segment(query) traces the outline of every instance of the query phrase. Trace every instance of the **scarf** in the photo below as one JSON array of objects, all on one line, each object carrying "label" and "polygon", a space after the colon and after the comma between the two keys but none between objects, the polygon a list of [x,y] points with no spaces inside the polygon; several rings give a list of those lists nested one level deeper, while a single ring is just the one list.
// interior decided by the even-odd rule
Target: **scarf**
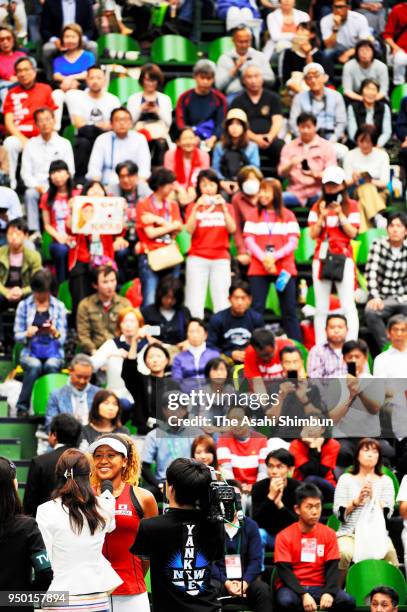
[{"label": "scarf", "polygon": [[195,147],[191,160],[191,165],[190,174],[186,180],[185,174],[184,161],[183,156],[183,152],[181,148],[177,146],[175,153],[175,173],[178,181],[181,185],[186,184],[189,188],[191,185],[191,179],[194,173],[195,169],[200,167],[200,159],[199,150]]}]

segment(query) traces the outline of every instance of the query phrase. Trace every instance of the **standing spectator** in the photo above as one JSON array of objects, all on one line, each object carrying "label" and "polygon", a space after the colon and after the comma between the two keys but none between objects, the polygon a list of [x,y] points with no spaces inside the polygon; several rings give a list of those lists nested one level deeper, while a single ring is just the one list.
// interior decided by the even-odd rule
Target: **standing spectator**
[{"label": "standing spectator", "polygon": [[80,438],[79,448],[85,452],[89,452],[89,446],[103,434],[122,433],[129,434],[128,428],[122,425],[120,400],[113,392],[108,389],[103,389],[98,391],[93,399],[89,414],[88,424],[83,426]]},{"label": "standing spectator", "polygon": [[16,34],[10,26],[6,25],[0,25],[0,58],[1,62],[0,71],[0,92],[1,100],[3,101],[8,89],[14,85],[17,81],[15,70],[15,63],[17,59],[27,56],[24,51],[17,50],[18,45],[17,43]]},{"label": "standing spectator", "polygon": [[234,97],[242,93],[242,89],[241,74],[247,64],[256,65],[261,69],[265,83],[270,86],[275,82],[275,76],[265,55],[252,47],[253,37],[250,28],[245,25],[241,25],[233,30],[232,37],[234,45],[234,49],[226,52],[219,57],[217,64],[215,82],[217,88],[225,93],[229,104],[233,101]]},{"label": "standing spectator", "polygon": [[175,112],[177,128],[181,129],[187,126],[193,127],[196,135],[204,142],[208,151],[212,150],[221,133],[222,127],[222,123],[226,114],[226,109],[227,105],[225,96],[214,88],[215,68],[213,62],[205,59],[198,61],[194,67],[193,73],[196,84],[195,88],[185,91],[178,99]]},{"label": "standing spectator", "polygon": [[24,198],[27,214],[28,227],[31,232],[40,232],[39,206],[40,198],[47,190],[49,186],[49,169],[52,162],[58,160],[65,160],[71,176],[75,174],[74,161],[72,147],[68,140],[58,135],[55,130],[55,119],[53,110],[46,108],[38,108],[34,113],[34,122],[40,134],[30,139],[25,147],[22,155],[21,176],[26,188]]},{"label": "standing spectator", "polygon": [[113,110],[121,106],[120,101],[116,96],[106,91],[106,80],[102,68],[98,66],[93,66],[87,69],[86,84],[86,91],[76,90],[66,92],[66,101],[71,121],[77,131],[74,147],[75,166],[78,180],[83,181],[86,174],[93,145],[97,137],[105,132],[111,130],[111,114]]},{"label": "standing spectator", "polygon": [[64,346],[67,330],[67,314],[64,304],[51,295],[53,279],[49,270],[40,270],[33,275],[30,283],[32,294],[24,300],[20,302],[17,308],[14,324],[14,334],[15,342],[26,344],[21,353],[20,361],[24,371],[23,384],[17,404],[17,414],[21,417],[27,416],[30,406],[31,393],[35,381],[42,375],[59,372],[64,362]]},{"label": "standing spectator", "polygon": [[383,35],[384,40],[391,47],[391,54],[389,61],[393,67],[393,81],[394,85],[405,84],[405,69],[407,65],[407,6],[403,1],[394,6],[388,15],[387,23]]},{"label": "standing spectator", "polygon": [[209,347],[217,350],[235,363],[239,364],[244,363],[245,355],[245,349],[248,345],[253,331],[256,329],[264,326],[263,316],[251,307],[252,301],[252,293],[249,284],[243,280],[236,280],[231,285],[229,291],[229,297],[230,307],[212,316],[209,322],[208,337],[207,343]]},{"label": "standing spectator", "polygon": [[115,170],[117,164],[131,158],[138,166],[141,179],[147,179],[150,175],[151,157],[146,138],[141,134],[132,130],[132,117],[130,112],[124,107],[120,107],[113,110],[111,114],[110,119],[112,130],[104,133],[97,137],[93,145],[91,156],[90,156],[86,178],[100,181],[105,185],[112,183],[117,183],[118,179]]},{"label": "standing spectator", "polygon": [[365,310],[365,320],[381,351],[388,342],[385,324],[392,315],[401,314],[407,316],[407,218],[404,213],[395,211],[389,215],[387,229],[387,236],[377,239],[372,245],[369,251],[366,272],[367,286],[369,297]]},{"label": "standing spectator", "polygon": [[407,95],[401,101],[400,109],[397,116],[395,130],[396,135],[400,143],[399,159],[401,167],[402,167],[404,176],[404,193],[406,192],[407,184]]},{"label": "standing spectator", "polygon": [[9,91],[3,104],[4,122],[8,136],[4,142],[4,146],[9,155],[10,171],[10,186],[15,190],[17,186],[16,175],[19,154],[23,151],[30,138],[38,136],[39,131],[35,123],[34,113],[37,109],[45,107],[54,110],[58,107],[53,100],[51,86],[36,82],[37,73],[35,64],[33,59],[26,57],[21,57],[14,64],[18,84]]},{"label": "standing spectator", "polygon": [[289,340],[280,338],[276,338],[272,332],[265,328],[261,328],[254,331],[249,345],[245,350],[244,369],[246,379],[259,378],[267,380],[281,376],[283,371],[280,359],[280,352],[283,347],[294,344]]},{"label": "standing spectator", "polygon": [[308,22],[310,18],[306,12],[299,10],[295,8],[296,0],[281,0],[278,8],[267,15],[267,27],[270,37],[264,49],[264,53],[270,61],[276,60],[284,50],[291,48],[292,41],[295,36],[298,27],[300,23]]},{"label": "standing spectator", "polygon": [[228,292],[231,281],[231,272],[229,246],[229,236],[234,233],[236,227],[232,204],[227,204],[219,192],[220,181],[214,170],[204,170],[199,173],[197,180],[197,202],[189,205],[186,212],[186,222],[185,227],[192,237],[191,245],[186,264],[186,297],[185,302],[193,317],[203,318],[206,295],[209,288],[215,313],[226,308],[228,304]]},{"label": "standing spectator", "polygon": [[338,588],[339,573],[338,568],[339,552],[335,531],[319,522],[322,510],[322,493],[314,484],[304,484],[296,490],[296,501],[295,510],[299,518],[298,522],[286,528],[277,535],[276,539],[274,560],[276,564],[279,579],[276,585],[277,590],[276,599],[279,606],[289,612],[296,612],[302,608],[309,612],[317,609],[319,605],[321,609],[330,609],[334,612],[351,612],[355,607],[355,601],[351,596]]},{"label": "standing spectator", "polygon": [[181,229],[182,224],[179,206],[174,200],[170,200],[169,196],[174,188],[175,174],[165,168],[160,168],[154,171],[148,182],[149,186],[153,193],[137,206],[136,217],[136,225],[138,237],[140,242],[138,251],[139,255],[138,259],[139,273],[141,281],[144,307],[154,303],[156,290],[160,277],[170,273],[175,276],[179,276],[179,266],[157,272],[152,270],[148,261],[148,252],[164,247],[172,242]]},{"label": "standing spectator", "polygon": [[282,311],[282,323],[285,331],[289,338],[301,341],[302,336],[296,312],[296,284],[295,279],[297,272],[294,257],[294,252],[297,246],[300,231],[296,218],[293,212],[283,207],[281,183],[275,179],[263,179],[260,186],[260,190],[257,215],[253,215],[245,224],[244,232],[246,245],[251,254],[251,261],[248,272],[249,280],[254,297],[253,308],[263,315],[265,310],[266,301],[271,281],[274,282],[278,293]]},{"label": "standing spectator", "polygon": [[237,250],[237,260],[241,265],[246,266],[250,263],[250,254],[247,250],[244,239],[243,234],[244,227],[246,220],[250,217],[257,206],[260,183],[263,178],[262,172],[257,168],[253,166],[246,166],[239,171],[237,179],[239,190],[232,198],[232,204],[234,208],[236,224],[236,231],[234,237]]},{"label": "standing spectator", "polygon": [[[357,235],[360,222],[360,215],[357,203],[349,198],[346,187],[345,174],[341,167],[330,166],[324,171],[322,179],[323,193],[320,200],[312,206],[308,219],[311,238],[317,241],[312,268],[316,302],[316,313],[314,319],[316,339],[316,344],[323,344],[325,340],[325,324],[327,315],[329,311],[329,303],[333,280],[335,282],[342,309],[348,324],[348,339],[356,339],[358,335],[359,322],[354,295],[354,283],[355,269],[351,241]],[[326,264],[333,261],[337,261],[331,266]]]},{"label": "standing spectator", "polygon": [[362,98],[360,101],[353,101],[348,108],[348,125],[347,130],[349,138],[353,141],[356,141],[356,131],[366,124],[372,125],[376,128],[378,136],[377,146],[381,148],[385,146],[391,137],[392,133],[391,111],[389,105],[382,100],[376,98],[379,94],[379,84],[372,79],[365,79],[361,85],[360,93]]},{"label": "standing spectator", "polygon": [[232,103],[231,108],[238,108],[244,111],[248,119],[249,125],[248,135],[249,139],[257,144],[262,152],[268,157],[270,164],[273,169],[277,168],[279,162],[281,150],[284,144],[278,136],[283,124],[283,120],[282,109],[279,97],[274,93],[264,88],[264,79],[261,69],[256,65],[248,64],[242,71],[242,82],[244,86],[244,92],[235,98]]},{"label": "standing spectator", "polygon": [[318,135],[317,130],[317,118],[310,112],[301,112],[298,116],[296,121],[298,128],[299,136],[289,143],[285,144],[282,150],[278,170],[278,175],[288,179],[288,188],[283,194],[283,204],[288,207],[303,206],[314,203],[321,195],[323,171],[329,166],[336,165],[336,157],[334,145]]},{"label": "standing spectator", "polygon": [[344,64],[342,75],[342,86],[345,97],[351,100],[362,101],[361,88],[362,82],[367,79],[371,79],[377,82],[380,86],[380,90],[376,96],[376,101],[388,97],[389,83],[389,74],[387,65],[375,58],[375,50],[374,43],[370,40],[360,40],[355,47],[355,57],[351,59]]},{"label": "standing spectator", "polygon": [[307,366],[307,373],[310,378],[333,378],[342,377],[347,375],[347,368],[342,355],[342,348],[345,342],[348,330],[346,317],[340,314],[329,314],[326,320],[326,326],[325,330],[326,338],[326,342],[320,345],[316,345],[312,347],[308,355]]},{"label": "standing spectator", "polygon": [[343,64],[355,55],[355,47],[358,41],[372,38],[366,17],[360,13],[350,10],[350,6],[346,0],[333,0],[332,7],[332,13],[322,18],[320,24],[322,37],[325,48],[324,53],[328,58],[336,60]]}]

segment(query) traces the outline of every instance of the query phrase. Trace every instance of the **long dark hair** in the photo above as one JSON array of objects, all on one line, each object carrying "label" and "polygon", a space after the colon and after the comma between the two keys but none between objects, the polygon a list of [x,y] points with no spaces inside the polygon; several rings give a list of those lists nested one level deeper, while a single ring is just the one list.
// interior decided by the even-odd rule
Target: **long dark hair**
[{"label": "long dark hair", "polygon": [[56,467],[56,487],[53,492],[51,498],[53,499],[60,498],[64,507],[68,509],[70,525],[73,532],[77,534],[81,534],[85,519],[87,520],[92,536],[98,528],[104,528],[106,524],[104,517],[99,513],[97,505],[97,500],[90,483],[90,464],[85,454],[76,449],[67,449],[61,456],[58,461]]},{"label": "long dark hair", "polygon": [[55,172],[62,170],[66,170],[69,175],[66,186],[68,199],[72,198],[73,184],[73,180],[69,172],[69,168],[65,161],[61,160],[55,160],[50,164],[49,171],[49,178],[48,201],[48,205],[51,206],[54,202],[58,191],[57,187],[53,184],[51,176]]},{"label": "long dark hair", "polygon": [[[342,204],[342,209],[345,215],[348,216],[350,208],[348,191],[346,187],[346,184],[344,182],[344,190],[342,194],[343,201]],[[316,207],[318,215],[320,212],[320,204],[324,201],[325,193],[324,195],[324,190],[322,187],[322,194],[321,196],[316,203]]]},{"label": "long dark hair", "polygon": [[238,150],[246,148],[249,142],[248,133],[248,125],[242,121],[238,119],[238,121],[242,124],[243,128],[243,132],[236,143],[234,143],[230,134],[229,133],[228,128],[230,124],[234,119],[230,119],[225,122],[225,126],[221,138],[221,143],[224,148],[230,149],[234,149]]},{"label": "long dark hair", "polygon": [[100,416],[99,409],[100,404],[107,400],[108,398],[112,397],[117,401],[118,411],[116,417],[113,419],[111,419],[111,423],[112,427],[116,428],[121,426],[121,408],[119,399],[114,392],[110,391],[107,389],[102,389],[96,393],[93,399],[90,411],[89,412],[89,423],[99,424],[102,420],[102,417]]},{"label": "long dark hair", "polygon": [[348,472],[354,475],[358,474],[360,470],[359,456],[360,450],[365,449],[374,448],[378,453],[378,460],[376,465],[374,471],[378,476],[382,476],[382,453],[380,443],[376,440],[372,438],[364,438],[359,441],[356,449],[354,457],[353,465]]},{"label": "long dark hair", "polygon": [[18,515],[23,514],[22,506],[13,482],[16,476],[16,471],[13,463],[5,457],[0,457],[0,539],[6,530],[9,523]]}]

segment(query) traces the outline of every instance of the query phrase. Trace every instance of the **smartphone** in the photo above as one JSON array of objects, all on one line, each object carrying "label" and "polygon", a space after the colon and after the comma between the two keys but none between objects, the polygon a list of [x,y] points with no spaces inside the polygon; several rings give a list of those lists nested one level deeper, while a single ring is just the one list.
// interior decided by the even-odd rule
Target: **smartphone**
[{"label": "smartphone", "polygon": [[157,326],[151,325],[147,325],[145,326],[146,332],[147,334],[153,336],[159,336],[161,335],[161,331],[160,326],[156,325]]},{"label": "smartphone", "polygon": [[310,169],[307,159],[303,159],[301,163],[302,170],[307,171],[311,170]]},{"label": "smartphone", "polygon": [[298,378],[298,371],[296,370],[288,370],[287,373],[287,378],[289,379],[293,379],[297,380]]},{"label": "smartphone", "polygon": [[356,362],[352,361],[351,362],[347,362],[347,369],[349,374],[356,377]]}]

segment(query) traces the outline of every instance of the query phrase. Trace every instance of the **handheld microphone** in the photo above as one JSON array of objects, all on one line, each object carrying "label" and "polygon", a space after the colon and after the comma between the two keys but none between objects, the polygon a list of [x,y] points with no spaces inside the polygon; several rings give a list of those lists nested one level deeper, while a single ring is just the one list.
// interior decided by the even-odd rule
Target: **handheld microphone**
[{"label": "handheld microphone", "polygon": [[111,480],[103,480],[101,484],[101,497],[104,497],[105,499],[109,499],[113,498],[113,484]]}]

